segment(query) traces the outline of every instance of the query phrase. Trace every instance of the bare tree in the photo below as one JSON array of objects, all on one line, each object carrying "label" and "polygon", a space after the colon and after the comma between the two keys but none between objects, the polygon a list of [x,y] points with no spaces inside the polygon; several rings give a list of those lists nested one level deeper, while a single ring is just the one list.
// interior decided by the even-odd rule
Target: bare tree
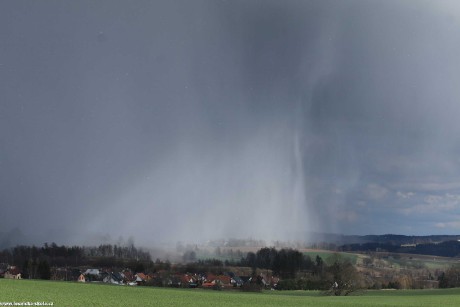
[{"label": "bare tree", "polygon": [[328,267],[328,274],[331,285],[330,289],[326,291],[326,294],[339,296],[341,295],[345,296],[364,288],[364,282],[362,277],[351,262],[344,259],[339,254],[335,254],[334,256],[332,265]]}]

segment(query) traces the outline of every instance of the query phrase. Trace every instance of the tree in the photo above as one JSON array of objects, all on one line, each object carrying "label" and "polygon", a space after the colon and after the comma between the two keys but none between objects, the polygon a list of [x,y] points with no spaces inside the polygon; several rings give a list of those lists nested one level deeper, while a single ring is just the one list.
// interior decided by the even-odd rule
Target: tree
[{"label": "tree", "polygon": [[331,287],[326,294],[339,296],[344,295],[345,296],[360,289],[364,288],[363,282],[361,277],[354,266],[350,262],[345,260],[339,255],[335,253],[333,263],[328,269],[329,276]]},{"label": "tree", "polygon": [[400,286],[400,289],[410,289],[414,288],[414,281],[411,275],[403,274],[403,275],[399,277],[397,281]]},{"label": "tree", "polygon": [[460,268],[458,267],[452,267],[447,270],[447,271],[442,273],[438,280],[439,280],[439,287],[442,288],[449,288],[460,287]]},{"label": "tree", "polygon": [[50,267],[48,261],[44,260],[41,260],[38,265],[38,272],[40,279],[42,279],[49,280],[51,277],[51,272]]},{"label": "tree", "polygon": [[296,274],[303,269],[308,269],[311,265],[311,259],[305,256],[297,250],[287,249],[282,249],[277,254],[275,249],[272,253],[274,256],[274,260],[271,267],[275,273],[280,275],[285,278],[295,278]]},{"label": "tree", "polygon": [[324,263],[323,259],[318,255],[316,255],[315,262],[314,273],[321,275],[323,273]]}]

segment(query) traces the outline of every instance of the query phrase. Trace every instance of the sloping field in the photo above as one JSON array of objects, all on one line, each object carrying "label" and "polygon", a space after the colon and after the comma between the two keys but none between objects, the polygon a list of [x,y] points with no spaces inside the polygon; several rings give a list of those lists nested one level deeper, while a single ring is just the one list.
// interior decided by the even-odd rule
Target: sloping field
[{"label": "sloping field", "polygon": [[[423,267],[429,269],[446,269],[452,266],[456,266],[460,265],[459,258],[443,257],[428,255],[409,254],[397,253],[389,253],[387,257],[384,258],[384,260],[394,267],[399,268],[416,268]],[[383,256],[380,253],[376,253],[377,256]]]},{"label": "sloping field", "polygon": [[61,282],[0,279],[0,302],[39,302],[54,303],[54,306],[214,306],[231,307],[250,306],[415,306],[460,306],[460,289],[439,290],[389,291],[368,291],[359,296],[339,297],[322,296],[320,293],[311,291],[272,291],[261,293],[245,293],[234,291],[219,291],[196,289],[172,289],[141,287],[113,286],[98,284],[82,284],[66,282]]}]

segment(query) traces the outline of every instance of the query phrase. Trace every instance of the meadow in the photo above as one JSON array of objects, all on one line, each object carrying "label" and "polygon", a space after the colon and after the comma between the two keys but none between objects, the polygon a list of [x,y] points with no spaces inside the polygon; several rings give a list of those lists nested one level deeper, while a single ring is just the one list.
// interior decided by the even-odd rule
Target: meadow
[{"label": "meadow", "polygon": [[82,284],[74,282],[63,282],[28,280],[16,280],[0,279],[0,302],[53,302],[55,306],[185,306],[220,306],[224,307],[263,306],[414,306],[460,306],[460,289],[412,290],[395,290],[365,291],[356,296],[340,297],[325,296],[316,291],[268,291],[261,293],[247,293],[236,291],[218,291],[198,289],[181,289],[119,286],[99,284]]}]

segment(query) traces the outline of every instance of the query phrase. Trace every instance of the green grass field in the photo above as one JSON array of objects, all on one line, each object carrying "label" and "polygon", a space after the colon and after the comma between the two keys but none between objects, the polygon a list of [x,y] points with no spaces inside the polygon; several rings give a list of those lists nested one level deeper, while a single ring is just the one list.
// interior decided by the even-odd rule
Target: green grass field
[{"label": "green grass field", "polygon": [[259,306],[415,306],[460,306],[460,289],[377,291],[366,291],[357,296],[339,297],[324,296],[314,291],[269,291],[262,293],[246,293],[235,291],[218,291],[198,289],[179,289],[117,286],[98,284],[81,284],[73,282],[62,282],[0,279],[0,302],[53,302],[55,306],[220,306],[224,307]]}]

